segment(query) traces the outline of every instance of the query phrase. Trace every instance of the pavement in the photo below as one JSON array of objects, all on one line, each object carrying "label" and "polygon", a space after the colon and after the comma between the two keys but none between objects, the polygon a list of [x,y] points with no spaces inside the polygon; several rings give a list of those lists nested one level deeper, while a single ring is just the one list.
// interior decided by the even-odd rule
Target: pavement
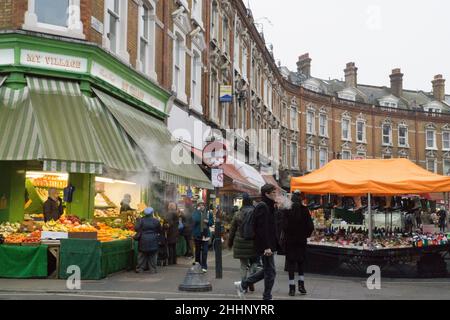
[{"label": "pavement", "polygon": [[[178,258],[178,266],[162,267],[156,275],[127,272],[118,273],[99,281],[82,281],[81,290],[68,290],[64,280],[53,280],[49,279],[31,280],[0,279],[0,300],[29,300],[33,299],[46,300],[239,300],[233,285],[240,277],[238,260],[233,259],[231,251],[224,251],[223,256],[223,279],[215,279],[215,261],[213,251],[209,255],[209,264],[210,268],[207,275],[213,287],[212,292],[202,293],[188,293],[178,291],[178,287],[183,281],[186,274],[192,263],[190,259]],[[287,273],[283,271],[284,263],[284,257],[276,256],[277,276],[273,292],[274,300],[413,300],[419,299],[432,300],[450,299],[450,279],[397,279],[381,278],[381,290],[368,290],[365,278],[341,277],[312,274],[306,274],[305,278],[308,295],[292,297],[288,297],[288,280]],[[255,293],[245,295],[247,300],[258,300],[262,298],[263,283],[257,283]]]}]

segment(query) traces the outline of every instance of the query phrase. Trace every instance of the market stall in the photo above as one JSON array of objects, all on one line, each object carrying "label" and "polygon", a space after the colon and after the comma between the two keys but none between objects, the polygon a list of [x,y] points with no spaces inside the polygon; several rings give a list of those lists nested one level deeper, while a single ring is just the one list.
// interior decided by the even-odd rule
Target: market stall
[{"label": "market stall", "polygon": [[[312,212],[316,225],[316,231],[309,241],[309,248],[319,257],[339,256],[340,264],[350,265],[354,268],[362,268],[367,265],[376,264],[380,257],[386,257],[387,263],[380,266],[396,265],[406,260],[412,262],[419,259],[418,265],[427,259],[430,247],[434,254],[438,254],[442,262],[450,248],[450,235],[439,233],[425,232],[417,230],[405,231],[401,223],[395,228],[383,228],[382,224],[386,219],[385,211],[378,213],[377,206],[373,207],[373,198],[377,197],[444,192],[450,192],[450,177],[433,174],[405,159],[394,159],[392,160],[359,160],[355,161],[335,160],[322,168],[306,176],[292,179],[291,184],[292,191],[298,190],[306,194],[321,195],[334,195],[362,197],[366,196],[366,203],[360,203],[364,221],[359,225],[349,225],[345,223],[338,225],[333,225],[330,218],[325,219],[324,209],[318,208]],[[440,265],[441,269],[436,270],[435,274],[442,274],[445,263]],[[377,218],[374,222],[374,210]]]}]

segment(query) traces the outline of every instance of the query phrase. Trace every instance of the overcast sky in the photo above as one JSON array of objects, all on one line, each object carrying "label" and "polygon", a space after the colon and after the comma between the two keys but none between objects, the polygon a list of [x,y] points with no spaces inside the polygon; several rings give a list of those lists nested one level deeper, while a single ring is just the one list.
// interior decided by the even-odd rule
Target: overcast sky
[{"label": "overcast sky", "polygon": [[[275,59],[292,70],[296,69],[296,62],[300,54],[309,52],[312,59],[312,75],[324,79],[339,79],[344,78],[343,70],[347,62],[355,62],[358,69],[358,82],[362,84],[384,85],[390,86],[389,76],[393,68],[400,67],[404,75],[404,89],[431,91],[432,86],[431,81],[436,74],[443,74],[447,80],[445,93],[450,94],[450,1],[446,0],[284,0],[243,0],[246,4],[250,3],[256,22],[263,23],[266,42],[274,45]],[[266,16],[271,23],[264,19]]]}]

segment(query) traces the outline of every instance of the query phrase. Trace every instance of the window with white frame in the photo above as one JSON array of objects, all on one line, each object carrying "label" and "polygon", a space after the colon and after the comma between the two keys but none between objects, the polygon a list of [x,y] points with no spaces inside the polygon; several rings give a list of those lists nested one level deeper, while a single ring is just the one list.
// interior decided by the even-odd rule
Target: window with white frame
[{"label": "window with white frame", "polygon": [[450,159],[444,159],[443,162],[443,175],[448,176],[450,176]]},{"label": "window with white frame", "polygon": [[314,135],[315,133],[315,113],[312,111],[307,111],[306,117],[307,126],[306,130],[308,135],[309,134]]},{"label": "window with white frame", "polygon": [[322,137],[327,137],[328,135],[328,119],[326,114],[322,113],[319,116],[319,135]]},{"label": "window with white frame", "polygon": [[105,18],[104,20],[105,32],[103,40],[104,46],[112,52],[116,54],[125,61],[129,61],[129,54],[127,51],[127,24],[128,6],[126,1],[116,0],[105,0]]},{"label": "window with white frame", "polygon": [[140,6],[139,11],[140,20],[139,23],[139,49],[138,68],[144,73],[150,76],[151,78],[156,79],[155,64],[155,27],[154,8],[146,4]]},{"label": "window with white frame", "polygon": [[291,144],[291,167],[293,168],[297,168],[298,166],[298,150],[297,143],[293,142]]},{"label": "window with white frame", "polygon": [[240,36],[237,30],[234,38],[234,49],[233,47],[234,55],[234,67],[241,75],[241,69],[240,56],[241,52],[240,43],[241,43]]},{"label": "window with white frame", "polygon": [[436,159],[432,158],[427,158],[426,161],[426,166],[427,170],[431,172],[436,173],[437,169],[437,163]]},{"label": "window with white frame", "polygon": [[222,22],[222,49],[224,52],[229,54],[230,52],[230,34],[229,21],[227,17],[225,16],[224,15]]},{"label": "window with white frame", "polygon": [[248,68],[248,50],[246,46],[243,46],[242,51],[242,77],[246,80],[247,80]]},{"label": "window with white frame", "polygon": [[352,159],[352,155],[351,151],[347,150],[343,150],[342,153],[342,159],[345,160],[350,160]]},{"label": "window with white frame", "polygon": [[359,143],[365,143],[367,142],[366,137],[366,125],[365,121],[359,120],[356,123],[356,141]]},{"label": "window with white frame", "polygon": [[409,146],[408,137],[408,127],[404,126],[405,125],[400,125],[398,129],[398,136],[399,140],[398,142],[399,146],[403,147],[407,147]]},{"label": "window with white frame", "polygon": [[426,148],[429,149],[437,149],[436,144],[436,131],[434,130],[426,130]]},{"label": "window with white frame", "polygon": [[344,118],[343,120],[342,118],[342,140],[346,141],[350,141],[351,139],[351,120],[349,119]]},{"label": "window with white frame", "polygon": [[391,146],[392,144],[392,128],[391,124],[383,124],[382,127],[382,144],[387,146]]},{"label": "window with white frame", "polygon": [[202,111],[201,100],[202,75],[201,73],[202,67],[201,55],[199,50],[195,49],[193,51],[191,73],[192,73],[191,78],[191,104],[193,108],[200,112]]},{"label": "window with white frame", "polygon": [[319,155],[319,167],[321,168],[327,164],[328,162],[328,149],[324,148],[320,148]]},{"label": "window with white frame", "polygon": [[219,30],[219,14],[217,1],[213,1],[212,5],[211,14],[211,25],[210,29],[211,39],[216,41],[218,40]]},{"label": "window with white frame", "polygon": [[443,131],[442,136],[442,149],[445,151],[450,151],[450,131]]},{"label": "window with white frame", "polygon": [[210,82],[210,89],[211,87],[210,94],[210,118],[214,121],[218,122],[218,104],[219,96],[218,92],[219,88],[217,74],[218,73],[213,70],[211,73]]},{"label": "window with white frame", "polygon": [[81,21],[80,4],[80,0],[28,0],[28,6],[24,20],[23,29],[46,33],[47,33],[81,39],[85,39],[85,35],[83,33],[83,25]]},{"label": "window with white frame", "polygon": [[268,89],[268,99],[267,97],[268,101],[268,106],[269,110],[273,111],[273,88],[271,84],[269,82]]},{"label": "window with white frame", "polygon": [[307,146],[307,171],[309,171],[310,172],[315,170],[316,169],[315,156],[315,147],[313,146]]},{"label": "window with white frame", "polygon": [[185,86],[185,68],[186,58],[185,39],[181,32],[176,31],[175,36],[173,48],[174,48],[173,53],[173,90],[176,94],[177,98],[186,103],[187,102]]},{"label": "window with white frame", "polygon": [[202,17],[203,13],[203,0],[192,0],[192,17],[197,23],[199,25],[203,27]]},{"label": "window with white frame", "polygon": [[293,130],[297,131],[298,129],[298,115],[297,108],[295,106],[291,106],[290,114],[291,118],[290,117],[291,125],[291,130]]},{"label": "window with white frame", "polygon": [[287,167],[287,144],[286,140],[283,139],[282,142],[282,163],[284,167]]}]

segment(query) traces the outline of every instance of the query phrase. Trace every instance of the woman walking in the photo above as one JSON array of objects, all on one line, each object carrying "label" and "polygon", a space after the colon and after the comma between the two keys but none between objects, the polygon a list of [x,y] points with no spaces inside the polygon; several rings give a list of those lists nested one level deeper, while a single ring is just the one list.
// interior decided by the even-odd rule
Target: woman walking
[{"label": "woman walking", "polygon": [[[247,240],[243,238],[240,231],[244,218],[248,215],[253,214],[254,208],[253,203],[248,194],[243,194],[243,204],[241,210],[236,212],[231,224],[230,234],[228,241],[228,247],[233,249],[233,258],[240,260],[241,277],[243,281],[252,274],[256,272],[259,265],[259,261],[254,242],[254,240]],[[248,289],[252,292],[256,291],[254,285],[250,284]]]},{"label": "woman walking", "polygon": [[160,233],[162,232],[160,222],[154,218],[154,212],[153,208],[148,208],[143,211],[145,216],[137,221],[135,227],[136,234],[135,239],[138,240],[138,261],[136,271],[138,274],[148,270],[153,274],[158,272],[156,268],[157,264],[159,244]]},{"label": "woman walking", "polygon": [[299,292],[303,295],[307,294],[304,284],[305,284],[304,273],[304,266],[306,258],[307,240],[311,235],[314,230],[314,227],[310,213],[307,207],[302,204],[302,198],[300,193],[298,191],[292,195],[292,208],[285,211],[282,229],[281,241],[286,257],[286,265],[289,276],[289,296],[295,296],[296,287],[295,284],[295,273],[298,272],[298,286]]},{"label": "woman walking", "polygon": [[168,206],[168,210],[165,217],[165,221],[168,225],[167,230],[167,238],[169,258],[168,265],[177,265],[177,258],[176,247],[178,239],[179,233],[179,219],[177,207],[177,204],[172,202]]}]

